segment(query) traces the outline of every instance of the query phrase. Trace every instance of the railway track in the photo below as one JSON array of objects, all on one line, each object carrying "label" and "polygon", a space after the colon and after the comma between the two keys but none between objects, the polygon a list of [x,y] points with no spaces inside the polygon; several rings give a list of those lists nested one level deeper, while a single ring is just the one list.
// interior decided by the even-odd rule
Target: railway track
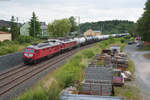
[{"label": "railway track", "polygon": [[12,89],[16,87],[26,81],[37,75],[45,70],[49,68],[52,68],[49,70],[52,70],[56,68],[57,67],[52,65],[54,65],[62,61],[63,61],[77,52],[82,49],[88,48],[92,46],[92,45],[93,44],[89,45],[76,49],[73,50],[62,54],[58,56],[55,56],[55,57],[41,63],[36,65],[22,65],[18,67],[8,70],[4,72],[0,73],[0,96],[1,96],[8,92]]}]

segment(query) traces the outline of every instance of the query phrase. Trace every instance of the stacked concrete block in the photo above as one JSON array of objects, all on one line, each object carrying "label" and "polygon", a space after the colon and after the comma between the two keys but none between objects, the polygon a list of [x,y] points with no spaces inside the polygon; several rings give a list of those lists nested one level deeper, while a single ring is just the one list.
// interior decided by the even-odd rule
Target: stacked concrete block
[{"label": "stacked concrete block", "polygon": [[113,76],[113,72],[112,68],[98,67],[87,67],[85,71],[86,74],[85,75],[86,79],[85,77],[85,80],[112,80]]},{"label": "stacked concrete block", "polygon": [[113,82],[110,80],[85,80],[82,82],[91,83],[96,83],[107,84],[111,84]]},{"label": "stacked concrete block", "polygon": [[93,83],[82,83],[82,92],[86,92],[87,94],[87,92],[92,95],[97,95],[106,96],[110,96],[112,93],[113,87],[112,89],[112,84],[107,84]]},{"label": "stacked concrete block", "polygon": [[121,69],[122,71],[126,71],[126,69],[128,66],[128,60],[127,56],[115,56],[112,60],[114,68]]},{"label": "stacked concrete block", "polygon": [[123,64],[128,65],[128,60],[124,59],[117,59],[117,63],[119,64]]},{"label": "stacked concrete block", "polygon": [[123,52],[122,52],[118,54],[120,57],[126,57],[127,59],[127,54]]},{"label": "stacked concrete block", "polygon": [[88,93],[87,92],[92,95],[110,96],[112,93],[113,88],[112,87],[113,72],[112,68],[106,68],[102,66],[100,67],[87,67],[85,71],[85,79],[82,83],[82,92]]},{"label": "stacked concrete block", "polygon": [[110,55],[108,55],[104,57],[104,65],[107,65],[105,66],[110,65],[112,64],[112,59]]}]

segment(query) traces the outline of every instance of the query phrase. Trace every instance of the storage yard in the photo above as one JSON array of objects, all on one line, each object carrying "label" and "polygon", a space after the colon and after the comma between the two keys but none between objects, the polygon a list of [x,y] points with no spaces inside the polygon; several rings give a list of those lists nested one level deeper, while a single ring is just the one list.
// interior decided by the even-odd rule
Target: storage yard
[{"label": "storage yard", "polygon": [[[127,71],[128,65],[128,58],[126,53],[122,52],[120,52],[120,45],[112,44],[110,47],[110,49],[103,49],[101,53],[96,55],[93,59],[88,65],[85,69],[85,79],[79,84],[80,89],[74,88],[76,87],[71,87],[64,90],[62,92],[61,100],[75,100],[76,97],[79,100],[101,100],[124,100],[124,98],[122,97],[114,97],[115,91],[114,92],[114,87],[123,87],[125,83],[125,79],[126,81],[130,81],[132,80],[132,76],[131,72]],[[99,65],[99,63],[97,63],[102,61],[104,61],[104,63]]]}]

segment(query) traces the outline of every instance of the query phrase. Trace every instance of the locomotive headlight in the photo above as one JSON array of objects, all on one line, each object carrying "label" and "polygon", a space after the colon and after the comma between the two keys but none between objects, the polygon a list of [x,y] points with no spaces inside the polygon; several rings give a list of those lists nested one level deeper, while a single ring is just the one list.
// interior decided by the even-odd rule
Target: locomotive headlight
[{"label": "locomotive headlight", "polygon": [[32,57],[33,55],[34,54],[29,54],[25,53],[24,55],[27,57]]},{"label": "locomotive headlight", "polygon": [[30,57],[31,57],[34,55],[32,54],[27,55]]},{"label": "locomotive headlight", "polygon": [[26,53],[23,55],[28,56],[28,54]]}]

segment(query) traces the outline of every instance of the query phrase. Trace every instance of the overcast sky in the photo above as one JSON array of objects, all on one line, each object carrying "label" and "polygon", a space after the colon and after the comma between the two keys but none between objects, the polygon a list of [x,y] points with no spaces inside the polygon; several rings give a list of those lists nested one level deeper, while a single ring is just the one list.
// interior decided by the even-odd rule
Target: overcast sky
[{"label": "overcast sky", "polygon": [[40,21],[52,22],[53,20],[58,19],[64,18],[72,16],[80,16],[81,18],[81,22],[101,21],[104,20],[116,20],[116,19],[120,20],[124,20],[137,21],[137,20],[141,15],[143,12],[144,5],[146,1],[147,0],[0,0],[0,19],[9,20],[12,15],[19,17],[19,21],[28,21],[31,17],[33,11],[35,11],[35,12],[38,17]]}]

